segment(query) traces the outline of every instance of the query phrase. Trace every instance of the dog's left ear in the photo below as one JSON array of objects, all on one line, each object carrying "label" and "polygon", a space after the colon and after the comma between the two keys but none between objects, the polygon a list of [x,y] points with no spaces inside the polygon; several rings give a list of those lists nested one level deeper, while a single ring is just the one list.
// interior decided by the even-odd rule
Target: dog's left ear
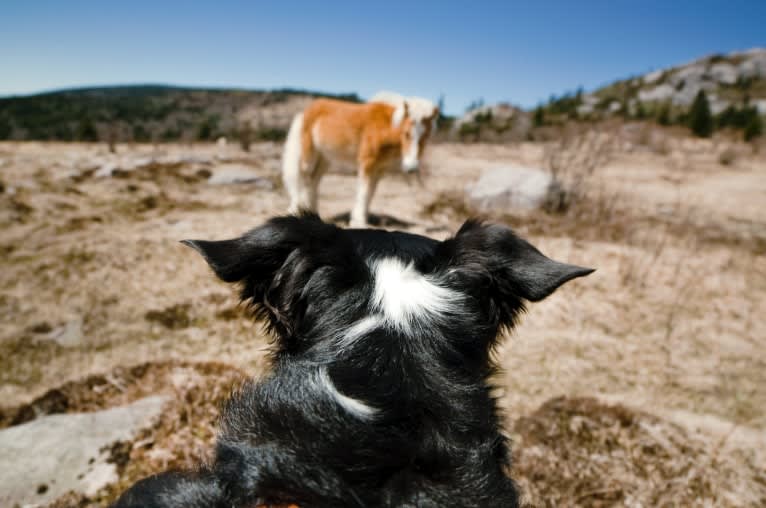
[{"label": "dog's left ear", "polygon": [[461,265],[469,269],[478,270],[489,275],[494,289],[500,293],[500,297],[521,299],[534,302],[544,299],[567,281],[593,273],[594,269],[557,262],[547,257],[531,244],[514,234],[511,229],[500,225],[484,225],[476,221],[467,221],[453,238],[444,242],[442,247],[450,259],[449,264],[459,269]]},{"label": "dog's left ear", "polygon": [[251,298],[258,304],[274,281],[275,276],[293,251],[303,246],[326,243],[339,230],[334,226],[323,222],[315,214],[304,214],[300,216],[277,217],[237,238],[218,241],[194,240],[182,240],[184,244],[191,247],[201,254],[219,278],[226,282],[245,282],[243,298]]}]

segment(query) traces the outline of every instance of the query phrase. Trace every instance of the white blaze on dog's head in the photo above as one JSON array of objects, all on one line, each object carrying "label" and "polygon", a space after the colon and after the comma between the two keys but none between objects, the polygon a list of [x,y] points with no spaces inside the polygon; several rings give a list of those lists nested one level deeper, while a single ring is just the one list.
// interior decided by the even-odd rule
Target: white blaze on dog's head
[{"label": "white blaze on dog's head", "polygon": [[453,315],[458,311],[462,296],[459,292],[439,285],[428,276],[419,272],[412,263],[408,264],[397,258],[385,258],[375,262],[373,266],[374,282],[372,301],[374,310],[381,313],[385,324],[405,332],[411,332],[423,323],[444,321],[446,317]]}]

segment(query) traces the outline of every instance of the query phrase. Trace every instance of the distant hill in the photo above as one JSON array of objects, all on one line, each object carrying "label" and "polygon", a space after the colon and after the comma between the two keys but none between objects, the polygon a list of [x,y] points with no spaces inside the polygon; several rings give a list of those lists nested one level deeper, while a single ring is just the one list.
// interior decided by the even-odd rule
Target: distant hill
[{"label": "distant hill", "polygon": [[618,81],[586,94],[581,90],[555,97],[534,112],[534,125],[572,120],[596,120],[616,116],[637,119],[654,119],[663,124],[686,123],[692,105],[701,91],[704,95],[717,128],[744,128],[758,116],[766,115],[766,49],[755,48],[750,50],[722,55],[711,55],[680,66],[657,70],[646,74]]},{"label": "distant hill", "polygon": [[[27,96],[0,98],[0,140],[33,140],[130,141],[145,142],[211,140],[223,136],[256,140],[278,140],[283,137],[293,115],[316,96],[329,96],[360,102],[357,94],[333,95],[303,90],[285,89],[266,91],[188,88],[154,85],[69,89]],[[760,133],[764,130],[762,116],[766,114],[766,49],[757,48],[746,51],[708,56],[686,64],[617,81],[591,92],[577,91],[553,97],[530,113],[508,104],[485,105],[476,103],[462,118],[443,117],[441,123],[447,139],[467,141],[507,141],[529,138],[532,128],[561,124],[571,121],[596,121],[613,117],[655,121],[665,125],[678,124],[689,125],[692,102],[703,91],[714,129],[727,128]]]},{"label": "distant hill", "polygon": [[105,140],[146,142],[151,141],[186,141],[215,139],[220,136],[236,137],[245,132],[254,139],[279,139],[283,137],[292,116],[316,96],[331,96],[359,102],[356,94],[334,95],[302,90],[286,89],[263,91],[189,88],[154,85],[140,85],[68,89],[26,96],[0,97],[0,140],[73,140],[90,141]]}]

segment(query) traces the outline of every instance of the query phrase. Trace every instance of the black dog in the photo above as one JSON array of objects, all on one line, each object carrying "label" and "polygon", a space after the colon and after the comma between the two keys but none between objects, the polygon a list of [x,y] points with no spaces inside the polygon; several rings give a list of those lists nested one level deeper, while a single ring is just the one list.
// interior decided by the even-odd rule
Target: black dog
[{"label": "black dog", "polygon": [[323,222],[315,215],[278,217],[232,241],[184,241],[202,254],[221,280],[242,283],[242,295],[269,324],[275,338],[274,370],[265,380],[250,383],[233,396],[224,411],[213,464],[193,473],[165,473],[140,481],[122,496],[115,507],[189,507],[253,508],[261,504],[295,503],[301,507],[517,507],[517,491],[508,475],[509,451],[487,380],[493,371],[490,353],[502,329],[511,327],[524,308],[524,300],[539,301],[569,280],[589,274],[593,270],[552,261],[506,227],[467,221],[454,237],[442,242],[412,234],[374,230],[345,230]]}]

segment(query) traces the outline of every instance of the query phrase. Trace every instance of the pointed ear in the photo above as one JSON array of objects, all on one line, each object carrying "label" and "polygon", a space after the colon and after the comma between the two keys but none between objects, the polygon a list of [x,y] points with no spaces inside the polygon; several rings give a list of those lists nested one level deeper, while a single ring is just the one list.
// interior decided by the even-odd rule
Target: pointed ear
[{"label": "pointed ear", "polygon": [[525,253],[519,255],[512,264],[507,265],[507,272],[513,282],[518,286],[521,296],[527,300],[537,302],[547,297],[562,285],[570,280],[592,274],[595,269],[562,263],[549,259],[541,253],[533,246],[521,239],[528,249]]},{"label": "pointed ear", "polygon": [[219,278],[226,282],[236,282],[242,280],[247,274],[246,270],[250,260],[249,257],[252,253],[245,238],[245,237],[235,239],[218,241],[192,240],[183,240],[180,242],[192,248],[202,255]]},{"label": "pointed ear", "polygon": [[201,254],[219,278],[226,282],[236,282],[248,279],[252,282],[268,285],[275,273],[282,265],[292,251],[315,238],[336,229],[335,227],[324,223],[318,216],[311,214],[304,214],[300,216],[290,216],[274,218],[263,225],[246,233],[238,238],[218,241],[196,240],[183,240],[182,243],[192,248]]},{"label": "pointed ear", "polygon": [[394,110],[391,121],[392,121],[392,127],[398,128],[404,120],[408,116],[409,112],[408,105],[406,101],[402,101]]},{"label": "pointed ear", "polygon": [[522,299],[534,302],[544,299],[565,283],[575,278],[585,276],[596,270],[558,262],[547,257],[531,244],[519,237],[508,227],[497,225],[484,225],[476,221],[468,221],[461,228],[455,237],[449,241],[453,242],[451,260],[451,265],[458,267],[463,266],[479,267],[489,273],[494,287],[499,292],[499,298]]},{"label": "pointed ear", "polygon": [[277,217],[238,238],[220,241],[186,240],[182,242],[200,253],[220,279],[227,282],[239,282],[241,286],[240,298],[253,306],[256,314],[267,318],[272,330],[280,337],[288,337],[299,323],[305,310],[303,290],[317,268],[342,261],[345,269],[349,270],[352,250],[344,239],[343,230],[321,221],[317,215],[304,213],[300,216]]}]

